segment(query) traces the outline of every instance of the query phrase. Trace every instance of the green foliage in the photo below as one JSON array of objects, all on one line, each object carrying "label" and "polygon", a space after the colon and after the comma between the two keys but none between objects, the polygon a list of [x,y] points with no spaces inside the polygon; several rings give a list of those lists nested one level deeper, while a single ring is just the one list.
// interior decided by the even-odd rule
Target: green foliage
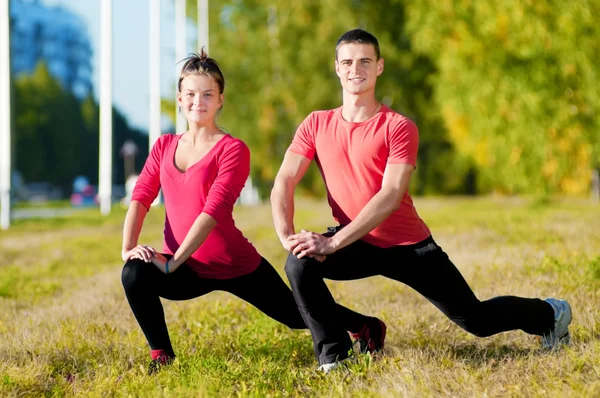
[{"label": "green foliage", "polygon": [[[82,100],[77,99],[72,93],[64,90],[50,74],[45,64],[41,61],[31,75],[19,75],[15,81],[15,101],[14,150],[15,168],[21,172],[26,182],[46,181],[62,187],[68,193],[75,176],[86,175],[93,184],[98,180],[99,123],[99,106],[91,96]],[[113,177],[115,185],[124,182],[123,170],[124,166],[118,153],[125,140],[131,139],[139,146],[140,152],[136,159],[136,168],[139,173],[147,155],[148,139],[142,132],[129,127],[125,118],[118,110],[113,109]]]},{"label": "green foliage", "polygon": [[[73,166],[80,163],[81,157],[80,152],[91,140],[93,136],[91,130],[87,129],[79,111],[79,104],[74,96],[65,92],[60,86],[57,81],[52,78],[44,64],[40,63],[31,76],[24,75],[18,78],[15,83],[15,106],[16,110],[15,131],[15,165],[17,170],[21,171],[26,181],[47,181],[65,186],[69,184],[74,173]],[[90,170],[84,167],[83,172]]]},{"label": "green foliage", "polygon": [[595,17],[600,11],[600,3],[596,1],[563,2],[556,0],[532,1],[475,2],[459,0],[430,1],[408,3],[409,31],[415,49],[433,60],[438,68],[435,80],[437,106],[441,111],[452,140],[458,152],[475,160],[479,176],[477,189],[481,192],[536,193],[562,192],[572,194],[586,193],[589,187],[591,168],[600,165],[599,113],[600,99],[597,82],[598,74],[597,56],[600,50],[600,31]]},{"label": "green foliage", "polygon": [[[563,2],[558,0],[489,2],[474,2],[461,0],[410,2],[403,0],[368,2],[339,0],[294,2],[259,0],[210,2],[210,52],[222,63],[228,82],[226,106],[221,121],[226,128],[249,143],[253,154],[253,175],[262,188],[268,188],[297,125],[313,110],[340,106],[340,87],[333,69],[333,48],[342,32],[358,26],[369,30],[379,38],[387,67],[378,84],[377,97],[416,121],[421,135],[418,170],[413,186],[415,193],[470,193],[485,192],[550,194],[556,192],[579,194],[588,192],[591,168],[600,166],[600,133],[597,55],[600,51],[600,31],[593,16],[600,13],[600,3],[596,1]],[[311,170],[305,186],[310,192],[323,192],[316,170]],[[188,16],[196,18],[196,1],[189,1]]]},{"label": "green foliage", "polygon": [[[252,151],[252,176],[264,195],[268,191],[287,148],[298,125],[311,111],[341,106],[341,88],[334,69],[334,51],[336,42],[344,32],[358,26],[370,30],[379,38],[386,69],[378,84],[378,97],[394,109],[415,120],[420,127],[421,137],[419,172],[415,182],[417,193],[465,192],[465,173],[457,174],[456,169],[468,169],[468,165],[458,166],[453,170],[447,167],[448,162],[459,164],[443,126],[440,112],[434,109],[433,88],[430,83],[430,75],[435,72],[435,65],[426,57],[414,53],[404,31],[403,3],[392,0],[369,4],[357,1],[295,2],[254,0],[240,1],[210,2],[210,54],[220,62],[226,78],[226,103],[219,122],[225,129],[247,142]],[[312,167],[302,182],[304,188],[311,193],[323,193],[324,187],[316,167]],[[188,1],[188,15],[193,19],[197,18],[195,1]]]},{"label": "green foliage", "polygon": [[[225,105],[218,124],[248,143],[252,152],[252,176],[264,196],[268,192],[284,154],[299,123],[313,110],[333,108],[341,105],[341,88],[334,70],[334,46],[341,33],[358,26],[367,29],[379,38],[386,69],[378,81],[377,98],[414,120],[421,130],[418,168],[413,181],[412,193],[425,194],[500,192],[509,194],[528,193],[543,197],[554,193],[581,194],[588,192],[592,168],[600,166],[600,97],[597,56],[600,52],[600,29],[594,17],[600,13],[600,1],[565,2],[560,0],[485,2],[458,0],[432,1],[383,0],[376,2],[334,0],[291,2],[264,0],[209,1],[210,54],[220,62],[226,78]],[[91,97],[81,102],[61,89],[41,64],[33,75],[16,79],[16,166],[28,180],[46,180],[66,186],[75,174],[84,174],[96,181],[98,142],[98,106]],[[117,184],[123,180],[123,165],[117,152],[125,139],[132,139],[141,147],[136,166],[139,171],[146,156],[147,138],[127,126],[124,116],[114,111],[114,177]],[[306,193],[323,194],[324,187],[316,167],[311,168],[302,183]],[[173,96],[163,101],[163,107],[171,118],[174,114]],[[187,1],[189,18],[196,20],[196,1]]]}]

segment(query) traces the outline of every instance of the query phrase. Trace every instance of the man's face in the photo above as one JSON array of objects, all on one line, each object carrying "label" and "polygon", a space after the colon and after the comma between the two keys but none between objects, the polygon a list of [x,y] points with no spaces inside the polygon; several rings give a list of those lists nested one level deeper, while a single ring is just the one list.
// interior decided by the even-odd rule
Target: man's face
[{"label": "man's face", "polygon": [[383,72],[384,63],[383,58],[377,59],[375,50],[373,46],[368,44],[354,43],[347,43],[341,45],[338,49],[335,65],[336,72],[340,79],[341,84],[344,90],[350,94],[359,95],[370,91],[374,91],[377,77]]}]

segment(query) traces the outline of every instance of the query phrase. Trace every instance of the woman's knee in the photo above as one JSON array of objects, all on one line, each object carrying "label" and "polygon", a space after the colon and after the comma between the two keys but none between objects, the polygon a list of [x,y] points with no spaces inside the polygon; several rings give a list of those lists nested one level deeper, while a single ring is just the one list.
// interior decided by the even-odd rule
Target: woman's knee
[{"label": "woman's knee", "polygon": [[150,264],[138,259],[133,259],[126,262],[122,270],[121,279],[123,286],[125,290],[129,290],[133,288],[139,281],[143,279],[148,270]]}]

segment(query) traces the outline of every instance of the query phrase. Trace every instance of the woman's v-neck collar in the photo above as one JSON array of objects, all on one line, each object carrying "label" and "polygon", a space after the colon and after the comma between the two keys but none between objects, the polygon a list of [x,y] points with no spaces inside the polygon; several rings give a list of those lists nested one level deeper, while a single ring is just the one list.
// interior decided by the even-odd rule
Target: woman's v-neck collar
[{"label": "woman's v-neck collar", "polygon": [[212,158],[213,153],[219,149],[230,138],[230,134],[226,134],[216,142],[214,146],[201,158],[196,162],[190,166],[185,171],[181,171],[176,165],[175,160],[175,156],[178,145],[182,135],[176,136],[171,145],[168,155],[167,170],[172,178],[180,182],[184,182],[187,176],[193,173],[202,164],[208,159]]}]

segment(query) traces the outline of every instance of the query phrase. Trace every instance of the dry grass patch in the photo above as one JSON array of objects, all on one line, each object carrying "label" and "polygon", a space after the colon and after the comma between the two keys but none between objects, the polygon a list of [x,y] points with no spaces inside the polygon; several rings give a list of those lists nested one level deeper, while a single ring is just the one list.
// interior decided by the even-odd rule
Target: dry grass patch
[{"label": "dry grass patch", "polygon": [[[317,373],[309,332],[288,330],[230,294],[218,292],[187,302],[165,302],[165,311],[178,358],[173,366],[153,377],[144,375],[149,353],[143,337],[127,305],[120,283],[120,239],[123,210],[118,209],[108,218],[99,217],[94,210],[69,219],[21,222],[8,232],[1,232],[0,306],[0,396],[165,396],[182,397],[215,396],[408,396],[412,397],[465,396],[600,397],[600,207],[581,200],[560,200],[541,203],[526,199],[471,198],[435,199],[417,199],[421,216],[428,222],[438,243],[442,246],[481,299],[504,294],[538,297],[566,297],[574,308],[573,345],[557,353],[540,351],[538,341],[522,332],[510,332],[480,340],[461,330],[410,288],[380,276],[353,282],[328,282],[337,300],[353,309],[383,318],[389,326],[385,355],[374,360],[361,355],[348,371],[325,376]],[[236,223],[282,275],[285,256],[273,231],[269,205],[236,209]],[[325,202],[301,201],[295,226],[321,231],[333,223]],[[143,241],[161,247],[162,208],[150,212]]]}]

